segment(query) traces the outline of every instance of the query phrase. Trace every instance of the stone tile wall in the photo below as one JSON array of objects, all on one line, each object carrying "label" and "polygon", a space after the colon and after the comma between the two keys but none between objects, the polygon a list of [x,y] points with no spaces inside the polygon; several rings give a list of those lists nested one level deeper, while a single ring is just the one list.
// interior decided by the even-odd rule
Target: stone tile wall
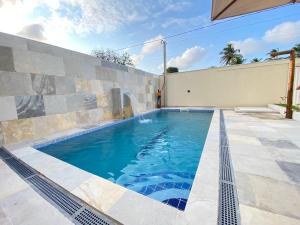
[{"label": "stone tile wall", "polygon": [[[157,89],[159,80],[157,76],[137,69],[101,61],[94,57],[54,46],[6,34],[0,32],[0,145],[20,142],[32,139],[38,139],[55,132],[79,126],[87,125],[110,119],[123,117],[120,108],[124,92],[133,99],[130,99],[134,112],[141,112],[155,108],[155,90]],[[128,99],[124,102],[128,104]]]}]

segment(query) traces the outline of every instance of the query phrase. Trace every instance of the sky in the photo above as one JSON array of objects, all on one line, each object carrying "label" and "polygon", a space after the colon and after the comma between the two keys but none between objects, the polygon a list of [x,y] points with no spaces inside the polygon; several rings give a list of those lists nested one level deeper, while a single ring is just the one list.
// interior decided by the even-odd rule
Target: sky
[{"label": "sky", "polygon": [[290,5],[250,15],[214,22],[210,22],[211,0],[195,0],[189,1],[169,0],[41,0],[0,0],[0,32],[8,33],[29,38],[84,53],[91,54],[93,49],[114,49],[121,53],[125,51],[131,55],[136,67],[151,72],[158,74],[162,73],[163,52],[161,43],[159,41],[130,48],[127,47],[137,44],[159,39],[199,27],[208,27],[179,36],[167,39],[167,58],[168,66],[178,67],[180,71],[184,71],[208,68],[214,66],[220,66],[220,53],[227,43],[231,43],[239,49],[248,62],[255,57],[263,59],[267,58],[267,52],[274,48],[281,50],[289,49],[300,42],[300,4]]}]

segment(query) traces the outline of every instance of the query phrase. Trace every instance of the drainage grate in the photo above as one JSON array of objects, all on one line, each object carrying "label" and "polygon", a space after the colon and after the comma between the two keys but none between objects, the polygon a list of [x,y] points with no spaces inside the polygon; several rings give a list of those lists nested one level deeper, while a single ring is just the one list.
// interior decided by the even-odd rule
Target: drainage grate
[{"label": "drainage grate", "polygon": [[35,176],[28,179],[28,181],[32,183],[38,190],[39,191],[56,204],[61,208],[67,213],[70,215],[72,215],[83,206],[73,200],[65,194],[59,191],[45,180],[38,176]]},{"label": "drainage grate", "polygon": [[80,223],[78,224],[85,225],[110,225],[110,223],[97,215],[89,210],[85,209],[75,217],[75,220]]},{"label": "drainage grate", "polygon": [[31,177],[31,176],[35,175],[35,172],[24,165],[23,163],[16,159],[12,157],[11,158],[5,159],[5,162],[14,170],[19,174],[25,178]]},{"label": "drainage grate", "polygon": [[219,220],[220,218],[219,224],[226,225],[238,225],[238,219],[237,212],[236,207],[237,209],[236,203],[236,199],[233,197],[235,196],[234,189],[234,185],[222,182],[219,184],[221,185],[220,187],[222,195],[221,196],[221,200],[220,205],[221,203],[220,209],[221,207],[221,214]]},{"label": "drainage grate", "polygon": [[98,212],[74,196],[70,193],[60,187],[47,178],[41,175],[25,163],[20,160],[16,158],[5,149],[0,147],[0,156],[3,160],[11,168],[33,187],[41,196],[47,200],[71,220],[76,224],[81,225],[107,225],[120,224],[99,212]]},{"label": "drainage grate", "polygon": [[240,220],[238,202],[236,188],[234,181],[233,170],[231,163],[229,148],[228,140],[226,132],[226,127],[225,127],[223,111],[220,109],[220,171],[219,194],[219,202],[218,225],[240,225]]},{"label": "drainage grate", "polygon": [[221,146],[221,161],[223,165],[229,167],[231,166],[230,161],[228,146]]},{"label": "drainage grate", "polygon": [[221,170],[221,181],[231,182],[231,184],[233,180],[232,179],[232,175],[231,168],[229,167],[223,166]]},{"label": "drainage grate", "polygon": [[0,147],[0,157],[4,159],[11,158],[12,156],[12,155]]}]

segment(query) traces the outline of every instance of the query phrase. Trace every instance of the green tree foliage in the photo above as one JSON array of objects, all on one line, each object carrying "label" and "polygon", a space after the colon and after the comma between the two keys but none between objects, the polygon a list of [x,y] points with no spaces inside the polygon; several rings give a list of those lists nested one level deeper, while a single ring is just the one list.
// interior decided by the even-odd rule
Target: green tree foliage
[{"label": "green tree foliage", "polygon": [[225,65],[230,65],[241,64],[245,62],[247,60],[240,54],[240,50],[234,48],[233,44],[229,43],[228,43],[224,49],[220,52],[221,60],[219,61]]},{"label": "green tree foliage", "polygon": [[265,59],[268,60],[277,60],[282,59],[278,56],[272,57],[272,54],[280,51],[278,50],[280,49],[272,49],[271,51],[266,54],[269,55],[269,58]]},{"label": "green tree foliage", "polygon": [[235,60],[234,64],[243,64],[246,60],[242,55],[238,55]]},{"label": "green tree foliage", "polygon": [[167,69],[167,73],[174,73],[179,72],[178,68],[176,67],[168,67]]},{"label": "green tree foliage", "polygon": [[296,44],[293,49],[294,49],[296,53],[296,57],[300,57],[300,43],[298,44]]},{"label": "green tree foliage", "polygon": [[251,61],[251,63],[261,62],[263,60],[260,58],[253,58]]},{"label": "green tree foliage", "polygon": [[95,49],[92,51],[92,55],[93,55],[96,57],[101,59],[101,60],[110,62],[115,63],[122,65],[126,65],[133,66],[133,62],[130,55],[126,52],[119,54],[114,51],[110,49],[105,49],[107,50],[101,49]]}]

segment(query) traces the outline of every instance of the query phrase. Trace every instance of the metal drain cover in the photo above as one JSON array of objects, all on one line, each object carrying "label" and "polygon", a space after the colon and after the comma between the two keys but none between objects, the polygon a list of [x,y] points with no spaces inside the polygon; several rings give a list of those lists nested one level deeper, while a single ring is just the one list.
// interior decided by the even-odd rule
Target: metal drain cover
[{"label": "metal drain cover", "polygon": [[67,214],[72,215],[83,206],[81,205],[69,197],[65,194],[59,191],[45,180],[38,176],[34,176],[34,177],[28,179],[38,190],[39,191],[65,211]]},{"label": "metal drain cover", "polygon": [[219,150],[220,160],[219,164],[220,166],[220,170],[219,193],[219,204],[218,221],[218,225],[240,225],[240,219],[238,202],[237,195],[236,187],[234,182],[234,178],[232,165],[231,161],[229,148],[228,141],[224,119],[223,111],[221,109],[220,114],[220,146]]},{"label": "metal drain cover", "polygon": [[7,158],[9,159],[5,159],[5,162],[19,174],[25,178],[31,177],[31,176],[35,175],[35,172],[27,167],[22,163],[18,160],[14,158]]},{"label": "metal drain cover", "polygon": [[0,147],[0,157],[4,159],[10,158],[13,156],[11,154]]},{"label": "metal drain cover", "polygon": [[75,217],[75,220],[79,222],[82,225],[110,225],[110,223],[106,220],[105,219],[100,217],[94,213],[86,209],[84,209],[80,214]]}]

